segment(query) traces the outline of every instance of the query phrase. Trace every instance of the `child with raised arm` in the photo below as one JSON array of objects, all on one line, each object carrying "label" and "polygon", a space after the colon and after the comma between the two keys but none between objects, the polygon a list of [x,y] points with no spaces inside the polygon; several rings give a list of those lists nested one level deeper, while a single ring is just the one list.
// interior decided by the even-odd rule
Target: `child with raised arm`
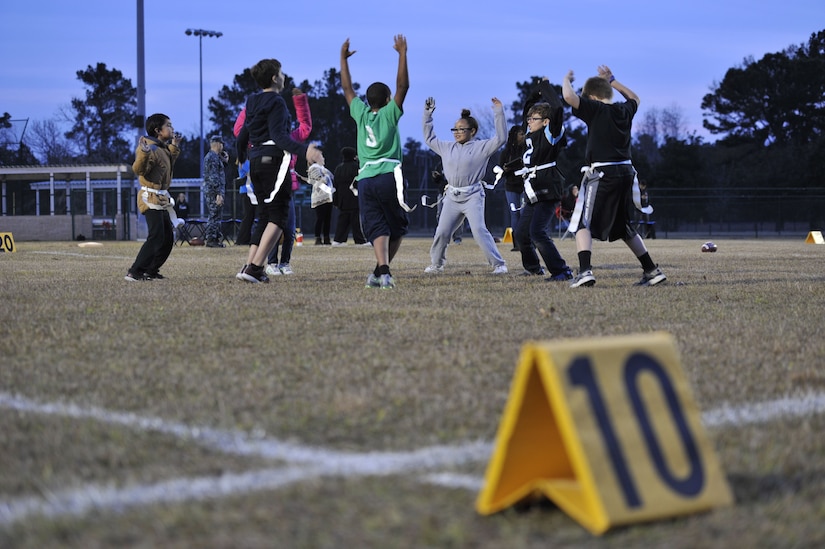
[{"label": "child with raised arm", "polygon": [[453,140],[438,140],[433,127],[433,113],[435,109],[435,99],[431,97],[425,101],[423,120],[424,143],[442,159],[447,186],[443,196],[442,207],[430,252],[431,264],[423,271],[428,274],[443,274],[446,261],[446,251],[454,232],[467,218],[474,238],[492,269],[492,274],[501,275],[508,273],[507,264],[497,249],[496,244],[485,223],[485,192],[483,178],[490,158],[505,144],[507,137],[507,128],[501,101],[495,97],[491,99],[494,115],[496,135],[489,139],[475,139],[480,125],[467,108],[463,109],[459,118],[451,129]]},{"label": "child with raised arm", "polygon": [[376,261],[376,269],[367,277],[366,288],[392,289],[396,286],[390,271],[390,263],[398,251],[403,237],[408,231],[408,212],[412,210],[406,204],[404,198],[404,184],[401,172],[402,149],[398,127],[398,122],[403,113],[403,103],[409,88],[409,80],[407,64],[407,43],[404,35],[395,35],[393,48],[399,53],[395,96],[391,95],[390,89],[385,83],[375,82],[367,88],[367,104],[358,98],[353,87],[348,60],[356,51],[350,51],[349,38],[344,42],[340,51],[341,77],[342,88],[352,116],[357,126],[357,154],[361,168],[356,178],[361,219],[364,236],[372,243]]},{"label": "child with raised arm", "polygon": [[573,278],[572,272],[560,254],[551,237],[551,222],[555,215],[556,208],[562,198],[565,178],[557,165],[557,160],[566,143],[563,122],[563,106],[557,92],[545,76],[539,83],[540,96],[537,101],[528,107],[525,117],[527,132],[525,137],[526,149],[523,155],[523,169],[518,172],[523,174],[525,203],[515,233],[515,238],[522,256],[522,264],[527,274],[544,275],[539,258],[539,253],[550,273],[547,281],[566,281]]},{"label": "child with raised arm", "polygon": [[248,156],[250,164],[250,175],[258,203],[258,223],[253,234],[245,267],[236,275],[238,279],[253,283],[270,282],[265,270],[268,257],[288,223],[289,207],[292,195],[292,184],[289,166],[292,155],[304,155],[309,165],[315,163],[324,164],[323,154],[314,146],[298,143],[290,137],[291,120],[285,101],[280,94],[284,84],[284,76],[280,62],[275,59],[262,59],[251,70],[252,76],[263,91],[249,97],[245,106],[246,118],[237,140],[237,152],[240,163]]},{"label": "child with raised arm", "polygon": [[[638,285],[653,286],[666,280],[664,273],[652,260],[642,239],[633,227],[628,216],[632,202],[640,210],[637,177],[631,158],[631,136],[632,120],[637,111],[640,100],[636,94],[617,80],[607,66],[603,65],[598,68],[598,75],[587,79],[580,97],[573,88],[574,75],[572,69],[564,78],[562,88],[564,100],[573,108],[572,113],[587,124],[586,164],[577,202],[569,229],[575,235],[579,264],[579,270],[570,287],[593,286],[596,281],[592,271],[592,239],[611,241],[622,240],[636,256],[644,271]],[[614,88],[625,98],[625,102],[612,102]]]},{"label": "child with raised arm", "polygon": [[168,191],[171,184],[174,164],[180,153],[179,143],[180,135],[175,133],[171,120],[165,114],[155,113],[147,118],[145,126],[147,135],[140,138],[133,167],[134,174],[138,175],[141,188],[137,197],[138,210],[145,216],[148,230],[148,235],[135,260],[124,278],[129,282],[154,280],[165,278],[159,272],[171,253],[175,240],[173,223],[183,224],[183,220],[178,221],[173,207],[174,203]]}]

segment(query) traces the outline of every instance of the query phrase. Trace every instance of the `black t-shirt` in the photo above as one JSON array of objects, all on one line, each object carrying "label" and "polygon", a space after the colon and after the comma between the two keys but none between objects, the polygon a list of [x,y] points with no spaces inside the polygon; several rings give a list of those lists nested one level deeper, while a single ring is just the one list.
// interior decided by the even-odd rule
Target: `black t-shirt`
[{"label": "black t-shirt", "polygon": [[607,104],[581,96],[579,108],[572,111],[574,115],[586,123],[588,127],[588,133],[586,149],[586,161],[588,165],[596,162],[619,162],[631,159],[631,136],[632,120],[637,111],[638,105],[634,100],[617,103]]},{"label": "black t-shirt", "polygon": [[177,217],[183,219],[187,219],[189,215],[189,206],[188,202],[176,202],[174,207]]}]

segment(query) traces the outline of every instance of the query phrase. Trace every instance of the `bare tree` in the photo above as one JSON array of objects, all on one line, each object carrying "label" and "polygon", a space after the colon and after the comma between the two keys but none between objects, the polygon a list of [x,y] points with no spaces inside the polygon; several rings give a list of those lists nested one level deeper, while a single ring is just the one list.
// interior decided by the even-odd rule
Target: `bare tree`
[{"label": "bare tree", "polygon": [[34,121],[26,140],[34,154],[45,164],[64,164],[72,162],[75,155],[72,150],[71,143],[64,137],[65,133],[54,120]]},{"label": "bare tree", "polygon": [[662,130],[662,136],[665,141],[669,139],[681,140],[685,132],[685,128],[684,115],[682,109],[676,103],[669,107],[662,109],[660,116],[660,126]]}]

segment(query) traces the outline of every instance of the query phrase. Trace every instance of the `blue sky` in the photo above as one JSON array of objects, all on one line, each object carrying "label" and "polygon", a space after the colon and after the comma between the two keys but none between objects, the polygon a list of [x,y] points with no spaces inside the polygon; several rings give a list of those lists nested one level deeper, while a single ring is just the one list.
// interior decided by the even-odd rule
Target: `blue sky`
[{"label": "blue sky", "polygon": [[[203,38],[203,83],[204,103],[239,73],[263,57],[276,57],[295,80],[319,80],[327,68],[338,67],[341,42],[348,37],[357,53],[350,59],[353,79],[364,87],[377,79],[394,86],[397,55],[392,46],[394,33],[407,35],[411,84],[401,128],[403,136],[421,141],[421,110],[428,95],[437,98],[436,131],[444,137],[464,106],[476,112],[487,110],[494,95],[508,105],[518,97],[515,83],[542,74],[558,85],[569,68],[575,70],[580,85],[601,64],[608,64],[618,78],[642,98],[641,114],[650,108],[679,108],[688,129],[710,138],[702,128],[701,100],[710,87],[747,56],[755,58],[806,42],[811,34],[825,27],[825,3],[820,0],[787,0],[783,2],[731,0],[580,2],[509,3],[499,0],[442,0],[334,2],[329,0],[279,2],[273,1],[200,2],[144,0],[145,36],[146,111],[168,113],[179,132],[199,134],[199,39],[184,34],[187,27],[221,31],[222,38]],[[137,86],[136,21],[137,3],[132,0],[84,0],[80,2],[3,1],[0,7],[0,43],[4,54],[0,69],[0,112],[11,112],[12,118],[51,119],[74,98],[85,93],[75,73],[99,62],[121,71]],[[210,127],[204,105],[206,132]]]}]

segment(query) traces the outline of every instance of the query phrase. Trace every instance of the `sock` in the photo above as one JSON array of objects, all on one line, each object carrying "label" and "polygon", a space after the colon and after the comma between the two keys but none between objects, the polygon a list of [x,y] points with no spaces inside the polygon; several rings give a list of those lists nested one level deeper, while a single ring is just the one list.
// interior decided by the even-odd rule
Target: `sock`
[{"label": "sock", "polygon": [[652,260],[648,252],[638,258],[645,272],[653,271],[657,266]]},{"label": "sock", "polygon": [[592,252],[588,250],[578,252],[579,268],[579,274],[592,268],[591,264],[591,260]]},{"label": "sock", "polygon": [[382,265],[378,267],[379,275],[385,275],[383,274],[389,275],[390,273],[389,265]]},{"label": "sock", "polygon": [[378,277],[379,276],[380,276],[379,266],[376,263],[376,266],[373,272],[374,276]]}]

